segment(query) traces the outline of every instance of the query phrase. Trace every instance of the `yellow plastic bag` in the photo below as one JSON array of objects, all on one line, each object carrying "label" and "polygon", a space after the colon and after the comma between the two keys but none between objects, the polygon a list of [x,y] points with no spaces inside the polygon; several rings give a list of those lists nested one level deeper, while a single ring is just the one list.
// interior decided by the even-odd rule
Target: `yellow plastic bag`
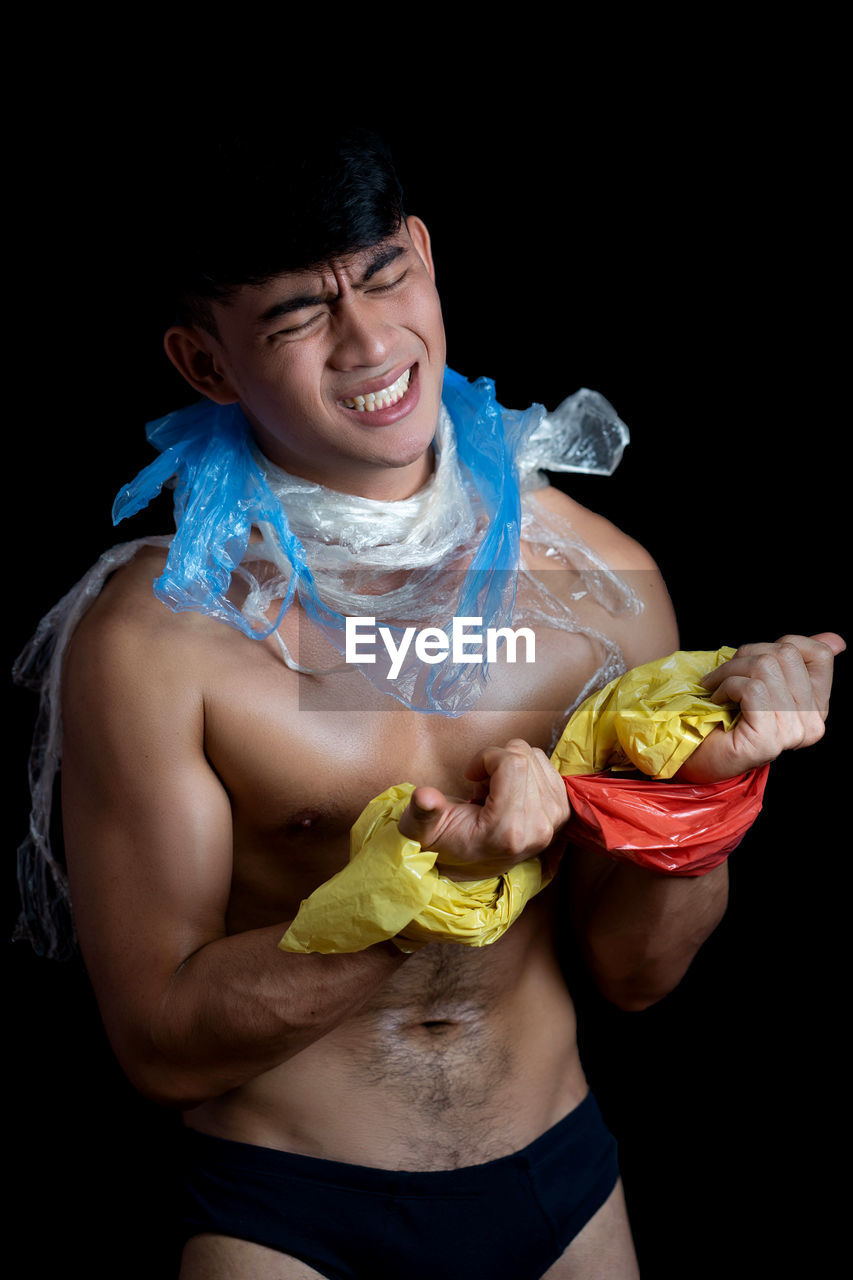
[{"label": "yellow plastic bag", "polygon": [[733,657],[736,650],[725,646],[715,651],[680,651],[628,671],[585,700],[570,719],[550,760],[563,777],[597,773],[607,769],[621,771],[637,769],[657,779],[670,779],[718,723],[729,731],[738,716],[733,704],[715,704],[700,682],[702,677]]},{"label": "yellow plastic bag", "polygon": [[[435,871],[437,854],[402,836],[397,825],[415,787],[411,783],[391,787],[370,802],[352,828],[349,864],[305,899],[279,945],[284,951],[335,953],[358,951],[391,938],[404,950],[414,950],[427,941],[451,941],[479,947],[495,942],[510,926],[528,903],[552,878],[538,857],[525,860],[500,877],[454,882]],[[714,651],[680,652],[631,670],[585,700],[571,718],[550,761],[562,775],[593,774],[607,769],[640,770],[660,779],[671,778],[718,722],[728,730],[737,718],[734,706],[714,704],[700,684],[701,677],[735,655],[731,648]]]},{"label": "yellow plastic bag", "polygon": [[302,902],[297,915],[279,944],[284,951],[333,953],[359,951],[378,942],[394,938],[403,950],[414,950],[427,941],[455,941],[478,947],[490,944],[506,931],[528,902],[548,880],[538,857],[519,864],[503,876],[456,882],[441,876],[433,867],[438,855],[401,835],[397,824],[415,788],[412,783],[390,787],[367,806],[351,830],[350,863]]}]

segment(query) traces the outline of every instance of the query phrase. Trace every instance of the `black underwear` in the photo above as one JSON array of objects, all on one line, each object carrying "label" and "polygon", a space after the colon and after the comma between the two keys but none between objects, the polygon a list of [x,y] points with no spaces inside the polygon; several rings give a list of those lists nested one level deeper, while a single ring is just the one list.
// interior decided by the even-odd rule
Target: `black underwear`
[{"label": "black underwear", "polygon": [[539,1280],[610,1195],[619,1177],[615,1144],[590,1093],[576,1109],[520,1152],[482,1164],[445,1171],[421,1172],[389,1171],[334,1162],[223,1140],[186,1129],[185,1239],[204,1233],[222,1234],[261,1244],[305,1262],[330,1280],[469,1280],[475,1275],[495,1280]]}]

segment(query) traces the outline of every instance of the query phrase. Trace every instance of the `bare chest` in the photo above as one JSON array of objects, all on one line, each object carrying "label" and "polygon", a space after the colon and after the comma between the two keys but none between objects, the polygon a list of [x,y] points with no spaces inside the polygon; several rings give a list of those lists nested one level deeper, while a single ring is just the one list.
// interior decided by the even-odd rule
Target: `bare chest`
[{"label": "bare chest", "polygon": [[[572,701],[596,667],[600,657],[586,638],[563,633],[539,640],[536,663],[498,666],[476,710],[458,718],[416,713],[373,688],[358,670],[315,677],[296,673],[285,666],[277,646],[230,635],[205,672],[205,752],[230,798],[234,824],[234,870],[229,927],[235,931],[291,918],[303,898],[344,864],[349,852],[349,829],[367,802],[393,783],[434,784],[447,794],[466,799],[471,789],[462,774],[466,765],[480,750],[518,736],[546,750],[561,725],[563,707]],[[328,665],[329,652],[318,655]]]}]

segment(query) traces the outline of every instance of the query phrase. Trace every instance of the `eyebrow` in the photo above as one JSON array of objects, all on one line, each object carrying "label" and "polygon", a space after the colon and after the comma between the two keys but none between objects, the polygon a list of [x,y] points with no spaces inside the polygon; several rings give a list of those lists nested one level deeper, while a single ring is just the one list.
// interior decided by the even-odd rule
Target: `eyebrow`
[{"label": "eyebrow", "polygon": [[[283,299],[273,304],[258,317],[257,326],[262,327],[292,312],[334,301],[339,295],[326,292],[318,294],[302,294]],[[407,252],[407,247],[403,245],[393,245],[386,248],[377,250],[369,260],[358,284],[366,284],[372,277],[399,257]]]},{"label": "eyebrow", "polygon": [[405,245],[394,245],[376,253],[368,264],[362,277],[361,283],[367,283],[376,273],[408,251]]}]

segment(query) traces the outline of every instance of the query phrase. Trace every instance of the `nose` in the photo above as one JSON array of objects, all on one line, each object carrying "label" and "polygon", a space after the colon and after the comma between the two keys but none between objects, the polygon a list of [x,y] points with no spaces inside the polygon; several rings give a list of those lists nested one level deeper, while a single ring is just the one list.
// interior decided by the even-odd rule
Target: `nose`
[{"label": "nose", "polygon": [[380,315],[375,303],[351,294],[339,300],[335,309],[334,322],[336,339],[332,355],[332,362],[336,368],[343,370],[379,367],[386,362],[392,344],[392,331]]}]

